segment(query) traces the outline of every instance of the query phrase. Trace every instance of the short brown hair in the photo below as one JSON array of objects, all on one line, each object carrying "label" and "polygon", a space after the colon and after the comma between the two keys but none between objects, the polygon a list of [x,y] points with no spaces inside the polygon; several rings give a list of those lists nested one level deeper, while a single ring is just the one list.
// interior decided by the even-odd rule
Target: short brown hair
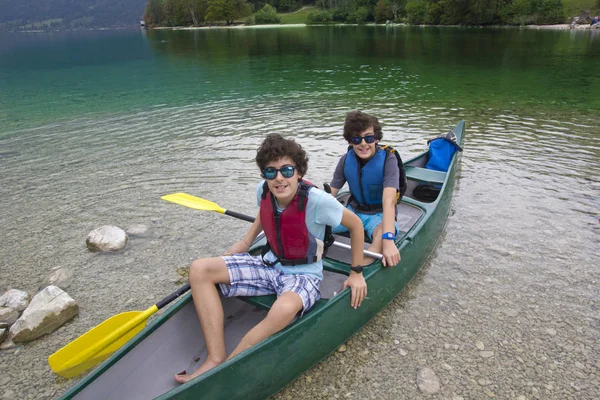
[{"label": "short brown hair", "polygon": [[375,138],[377,141],[381,140],[383,136],[381,126],[377,118],[368,114],[362,112],[357,110],[348,113],[345,120],[343,137],[349,142],[351,137],[356,136],[360,136],[361,132],[366,131],[369,127],[373,127]]},{"label": "short brown hair", "polygon": [[261,172],[269,163],[280,159],[284,157],[288,157],[292,159],[295,164],[298,174],[302,177],[306,174],[308,167],[308,157],[302,146],[294,141],[294,139],[287,139],[276,133],[271,133],[266,137],[257,151],[256,162]]}]

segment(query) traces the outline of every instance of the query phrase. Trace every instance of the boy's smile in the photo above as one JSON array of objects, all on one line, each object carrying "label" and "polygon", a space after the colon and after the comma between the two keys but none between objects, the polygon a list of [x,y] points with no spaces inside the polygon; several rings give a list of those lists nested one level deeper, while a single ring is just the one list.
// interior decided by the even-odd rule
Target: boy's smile
[{"label": "boy's smile", "polygon": [[[292,201],[298,190],[298,182],[301,178],[298,174],[298,172],[295,167],[295,164],[291,158],[286,156],[274,161],[268,163],[267,168],[271,167],[278,170],[274,179],[266,179],[269,189],[274,196],[280,208],[285,208]],[[288,178],[284,177],[279,170],[286,166],[290,166],[294,167],[293,175]]]},{"label": "boy's smile", "polygon": [[[363,160],[367,160],[374,156],[376,152],[376,145],[378,142],[376,139],[373,143],[368,144],[364,138],[363,140],[358,145],[351,143],[351,144],[356,155]],[[361,132],[360,137],[370,136],[374,136],[374,129],[372,126]]]}]

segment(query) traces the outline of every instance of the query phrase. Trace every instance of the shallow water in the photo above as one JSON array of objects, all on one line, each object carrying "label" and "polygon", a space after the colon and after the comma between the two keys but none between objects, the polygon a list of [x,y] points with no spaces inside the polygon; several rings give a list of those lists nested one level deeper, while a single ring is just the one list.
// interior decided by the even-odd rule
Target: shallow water
[{"label": "shallow water", "polygon": [[[346,352],[333,354],[274,398],[419,398],[415,371],[422,366],[434,368],[443,386],[437,398],[514,398],[591,399],[600,397],[599,302],[600,175],[599,80],[600,39],[594,32],[340,27],[228,31],[59,33],[0,37],[0,151],[2,212],[0,216],[0,292],[12,287],[34,292],[54,266],[70,267],[76,278],[67,291],[80,304],[80,315],[71,323],[37,341],[0,353],[0,384],[7,398],[55,398],[75,382],[53,376],[45,360],[52,352],[110,316],[125,310],[145,309],[177,287],[177,270],[198,257],[221,254],[249,225],[216,213],[194,211],[159,200],[166,193],[186,191],[248,215],[258,212],[252,200],[259,173],[252,159],[263,136],[273,131],[295,136],[311,156],[307,179],[325,183],[346,146],[340,136],[345,112],[357,107],[378,116],[384,125],[384,140],[398,148],[405,159],[423,150],[427,138],[447,132],[461,118],[467,123],[463,157],[446,232],[419,275],[395,301],[349,342]],[[150,226],[148,235],[132,239],[125,250],[116,254],[91,254],[85,248],[86,233],[108,223],[126,228],[139,223]]]}]

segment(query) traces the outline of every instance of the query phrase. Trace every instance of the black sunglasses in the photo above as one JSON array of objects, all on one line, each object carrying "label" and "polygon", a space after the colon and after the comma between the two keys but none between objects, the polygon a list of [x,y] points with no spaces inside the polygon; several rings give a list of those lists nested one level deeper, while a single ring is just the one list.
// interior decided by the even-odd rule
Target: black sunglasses
[{"label": "black sunglasses", "polygon": [[350,138],[350,143],[354,144],[355,145],[361,145],[363,138],[367,144],[371,144],[375,142],[375,140],[376,140],[374,135],[368,135],[363,137],[359,136],[354,136]]},{"label": "black sunglasses", "polygon": [[278,171],[285,178],[291,178],[294,174],[296,167],[291,165],[285,165],[278,169],[273,167],[266,167],[262,172],[264,178],[268,180],[272,180],[276,178]]}]

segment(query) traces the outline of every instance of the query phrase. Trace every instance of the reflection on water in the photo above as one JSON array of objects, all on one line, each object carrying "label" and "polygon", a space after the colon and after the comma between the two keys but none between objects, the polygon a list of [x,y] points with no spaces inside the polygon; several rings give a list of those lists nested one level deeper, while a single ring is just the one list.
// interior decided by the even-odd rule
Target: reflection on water
[{"label": "reflection on water", "polygon": [[[185,209],[158,200],[166,193],[185,191],[216,202],[229,209],[250,214],[257,213],[252,197],[259,176],[253,158],[263,136],[273,131],[295,136],[310,154],[308,178],[315,183],[328,181],[339,156],[346,150],[341,130],[345,113],[354,107],[376,114],[384,124],[384,141],[397,147],[405,159],[423,150],[427,138],[447,132],[460,118],[467,121],[465,148],[453,205],[445,235],[417,281],[350,344],[347,356],[336,354],[311,372],[315,383],[307,388],[298,380],[279,397],[315,398],[343,376],[338,364],[355,353],[361,360],[352,373],[380,384],[380,392],[392,398],[414,398],[414,370],[427,363],[442,377],[445,397],[484,398],[490,390],[501,398],[533,397],[532,386],[547,398],[596,398],[598,321],[591,316],[598,307],[599,255],[600,129],[591,90],[598,87],[598,39],[565,32],[450,29],[313,28],[280,30],[148,32],[147,39],[120,42],[132,48],[132,61],[118,55],[86,64],[80,54],[69,69],[60,57],[31,69],[26,58],[0,59],[0,73],[15,77],[1,93],[0,153],[2,212],[0,216],[0,291],[12,287],[34,291],[53,266],[71,267],[77,277],[68,291],[81,305],[80,317],[63,329],[21,349],[18,356],[1,354],[0,376],[13,376],[33,364],[40,377],[38,385],[22,385],[16,378],[9,388],[22,396],[53,398],[74,382],[55,382],[43,360],[53,351],[111,315],[125,310],[144,309],[173,289],[177,269],[199,256],[218,255],[245,232],[247,224],[218,214]],[[87,232],[105,223],[125,227],[138,222],[151,227],[147,237],[133,238],[124,252],[114,255],[91,254],[84,248]],[[40,40],[59,54],[71,54],[73,37]],[[88,44],[110,55],[120,36],[97,36]],[[474,344],[481,340],[496,356],[482,363]],[[12,55],[41,44],[36,39],[19,47],[0,48]],[[347,382],[343,388],[367,398],[366,383],[359,387]],[[381,364],[393,366],[394,380],[382,371]],[[491,386],[479,383],[479,379],[496,379]]]}]

